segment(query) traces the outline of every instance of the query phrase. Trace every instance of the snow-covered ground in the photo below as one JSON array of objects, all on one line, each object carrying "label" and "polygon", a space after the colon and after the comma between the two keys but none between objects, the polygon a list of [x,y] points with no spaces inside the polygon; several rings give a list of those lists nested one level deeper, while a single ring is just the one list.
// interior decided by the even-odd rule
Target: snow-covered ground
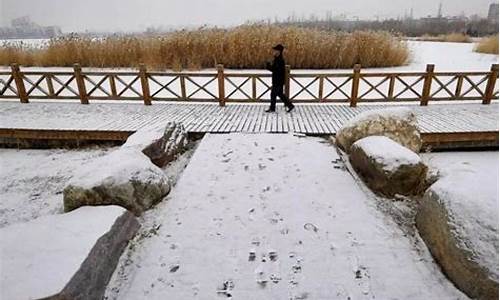
[{"label": "snow-covered ground", "polygon": [[[42,216],[63,213],[63,189],[74,176],[77,169],[83,166],[91,164],[93,160],[106,154],[116,148],[110,148],[95,147],[75,150],[54,149],[46,150],[30,150],[0,149],[0,228],[32,220]],[[187,152],[179,156],[176,160],[164,167],[167,176],[172,184],[176,181],[179,175],[188,163],[196,144],[194,144]]]},{"label": "snow-covered ground", "polygon": [[62,192],[66,184],[72,177],[77,168],[88,163],[93,159],[107,153],[110,149],[96,148],[89,148],[81,150],[30,150],[0,149],[0,228],[16,223],[28,221],[46,215],[62,213],[63,209],[63,197]]},{"label": "snow-covered ground", "polygon": [[459,171],[475,170],[480,172],[484,181],[484,189],[488,189],[493,194],[498,194],[498,184],[499,170],[498,166],[499,160],[499,151],[470,151],[468,152],[445,152],[423,153],[422,156],[427,165],[437,171],[443,176],[449,175]]},{"label": "snow-covered ground", "polygon": [[34,48],[39,48],[46,47],[51,39],[46,39],[42,38],[40,39],[0,39],[0,47],[3,46],[20,46]]},{"label": "snow-covered ground", "polygon": [[406,238],[400,227],[388,216],[377,209],[375,200],[361,189],[343,165],[334,147],[322,139],[287,135],[253,134],[208,135],[203,139],[170,195],[161,203],[143,217],[144,227],[122,258],[107,291],[107,299],[165,299],[166,295],[172,299],[211,299],[231,296],[237,299],[462,299],[466,298],[445,279],[422,244]]},{"label": "snow-covered ground", "polygon": [[430,166],[440,173],[440,179],[431,187],[431,191],[440,198],[440,204],[448,209],[449,222],[458,237],[462,239],[462,247],[474,254],[473,259],[482,267],[486,268],[493,278],[498,280],[498,249],[499,187],[499,152],[454,152],[425,154],[424,158]]}]

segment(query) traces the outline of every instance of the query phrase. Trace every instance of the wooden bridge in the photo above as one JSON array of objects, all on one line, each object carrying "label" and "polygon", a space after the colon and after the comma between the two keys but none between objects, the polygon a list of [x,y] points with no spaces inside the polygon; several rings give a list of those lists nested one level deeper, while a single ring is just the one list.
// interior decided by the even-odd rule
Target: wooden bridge
[{"label": "wooden bridge", "polygon": [[[231,103],[222,108],[216,103],[190,103],[168,102],[147,106],[130,103],[94,103],[89,105],[67,102],[34,102],[27,105],[12,101],[4,101],[0,106],[0,138],[14,145],[22,139],[47,140],[106,141],[123,141],[131,134],[140,128],[160,122],[174,121],[182,122],[190,133],[266,132],[279,133],[293,132],[311,135],[333,135],[347,121],[363,111],[390,107],[386,104],[350,106],[329,103],[317,104],[297,104],[294,113],[285,113],[282,107],[278,107],[278,113],[264,113],[267,104],[253,104]],[[488,105],[476,104],[457,104],[434,104],[427,106],[403,105],[412,109],[416,114],[425,144],[434,147],[493,146],[498,146],[498,103]]]},{"label": "wooden bridge", "polygon": [[[0,71],[0,99],[5,98],[19,99],[23,103],[28,103],[30,99],[75,99],[86,105],[92,100],[138,100],[149,106],[154,101],[179,101],[216,102],[223,106],[228,102],[247,102],[254,103],[268,100],[271,85],[269,73],[225,72],[222,65],[217,65],[217,72],[149,72],[142,64],[138,71],[130,72],[114,71],[85,71],[76,63],[72,71],[22,71],[17,64],[12,64],[10,72]],[[498,64],[493,64],[490,71],[476,72],[435,72],[434,65],[427,65],[426,72],[391,72],[383,73],[361,72],[361,65],[356,65],[351,73],[294,73],[287,65],[286,74],[285,93],[296,103],[329,102],[327,103],[348,103],[354,108],[358,103],[375,102],[389,102],[393,103],[414,101],[425,107],[430,101],[448,101],[479,100],[484,104],[488,104],[499,96],[497,84],[498,72]]]}]

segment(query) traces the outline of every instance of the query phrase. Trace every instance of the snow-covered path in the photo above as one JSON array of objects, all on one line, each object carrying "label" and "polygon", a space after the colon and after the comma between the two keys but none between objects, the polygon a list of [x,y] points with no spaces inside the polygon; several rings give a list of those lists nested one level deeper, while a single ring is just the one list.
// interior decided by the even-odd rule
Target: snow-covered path
[{"label": "snow-covered path", "polygon": [[234,134],[208,135],[203,139],[171,194],[144,218],[158,222],[151,234],[126,253],[108,288],[107,295],[108,299],[211,299],[231,296],[235,299],[458,299],[465,298],[444,277],[433,263],[427,251],[420,250],[388,216],[376,209],[375,199],[365,192],[345,169],[335,149],[323,139],[295,136],[288,134]]}]

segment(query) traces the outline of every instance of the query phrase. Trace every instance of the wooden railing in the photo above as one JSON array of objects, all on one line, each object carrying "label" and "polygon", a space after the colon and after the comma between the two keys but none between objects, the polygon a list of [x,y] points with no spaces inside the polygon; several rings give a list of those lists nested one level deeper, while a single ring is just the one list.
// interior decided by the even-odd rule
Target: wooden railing
[{"label": "wooden railing", "polygon": [[[147,105],[159,100],[176,101],[217,101],[222,107],[227,102],[256,102],[268,99],[271,86],[271,74],[253,73],[225,72],[222,65],[217,65],[217,72],[149,72],[142,64],[136,72],[83,71],[79,65],[75,63],[73,71],[21,71],[17,64],[13,64],[10,71],[0,72],[0,98],[17,98],[23,103],[28,103],[30,99],[79,99],[82,104],[88,104],[90,100],[141,100]],[[481,100],[483,104],[488,104],[494,99],[498,99],[499,93],[497,85],[498,71],[498,64],[493,64],[488,72],[434,72],[434,65],[427,65],[426,72],[368,73],[361,72],[360,64],[355,66],[352,73],[290,73],[290,66],[286,67],[285,93],[295,102],[333,102],[348,103],[353,106],[363,102],[396,102],[419,101],[421,105],[427,105],[429,101],[462,100]]]}]

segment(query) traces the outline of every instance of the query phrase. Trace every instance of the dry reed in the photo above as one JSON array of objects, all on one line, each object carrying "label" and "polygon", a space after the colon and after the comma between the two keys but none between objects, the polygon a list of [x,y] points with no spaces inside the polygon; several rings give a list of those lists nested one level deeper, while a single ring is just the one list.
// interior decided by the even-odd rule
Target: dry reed
[{"label": "dry reed", "polygon": [[481,53],[495,54],[499,55],[499,35],[496,35],[488,37],[482,39],[476,46],[474,50],[475,51]]},{"label": "dry reed", "polygon": [[449,34],[443,34],[435,36],[429,35],[424,35],[418,38],[417,39],[417,40],[422,41],[428,41],[443,42],[464,43],[468,43],[472,42],[472,39],[468,35],[461,33],[451,33]]},{"label": "dry reed", "polygon": [[283,27],[263,25],[246,25],[229,29],[214,29],[182,30],[160,36],[114,37],[95,39],[72,36],[51,40],[47,46],[37,49],[30,49],[25,47],[7,46],[0,48],[0,66],[16,62],[26,66],[71,66],[75,61],[86,67],[134,67],[143,62],[150,68],[158,70],[167,69],[197,69],[211,67],[220,63],[229,68],[263,68],[270,58],[271,46],[278,43],[285,44],[285,55],[287,62],[293,68],[327,69],[350,68],[358,62],[364,67],[378,67],[399,66],[408,62],[409,51],[405,42],[388,32],[360,31],[350,33],[326,31],[293,27]]}]

